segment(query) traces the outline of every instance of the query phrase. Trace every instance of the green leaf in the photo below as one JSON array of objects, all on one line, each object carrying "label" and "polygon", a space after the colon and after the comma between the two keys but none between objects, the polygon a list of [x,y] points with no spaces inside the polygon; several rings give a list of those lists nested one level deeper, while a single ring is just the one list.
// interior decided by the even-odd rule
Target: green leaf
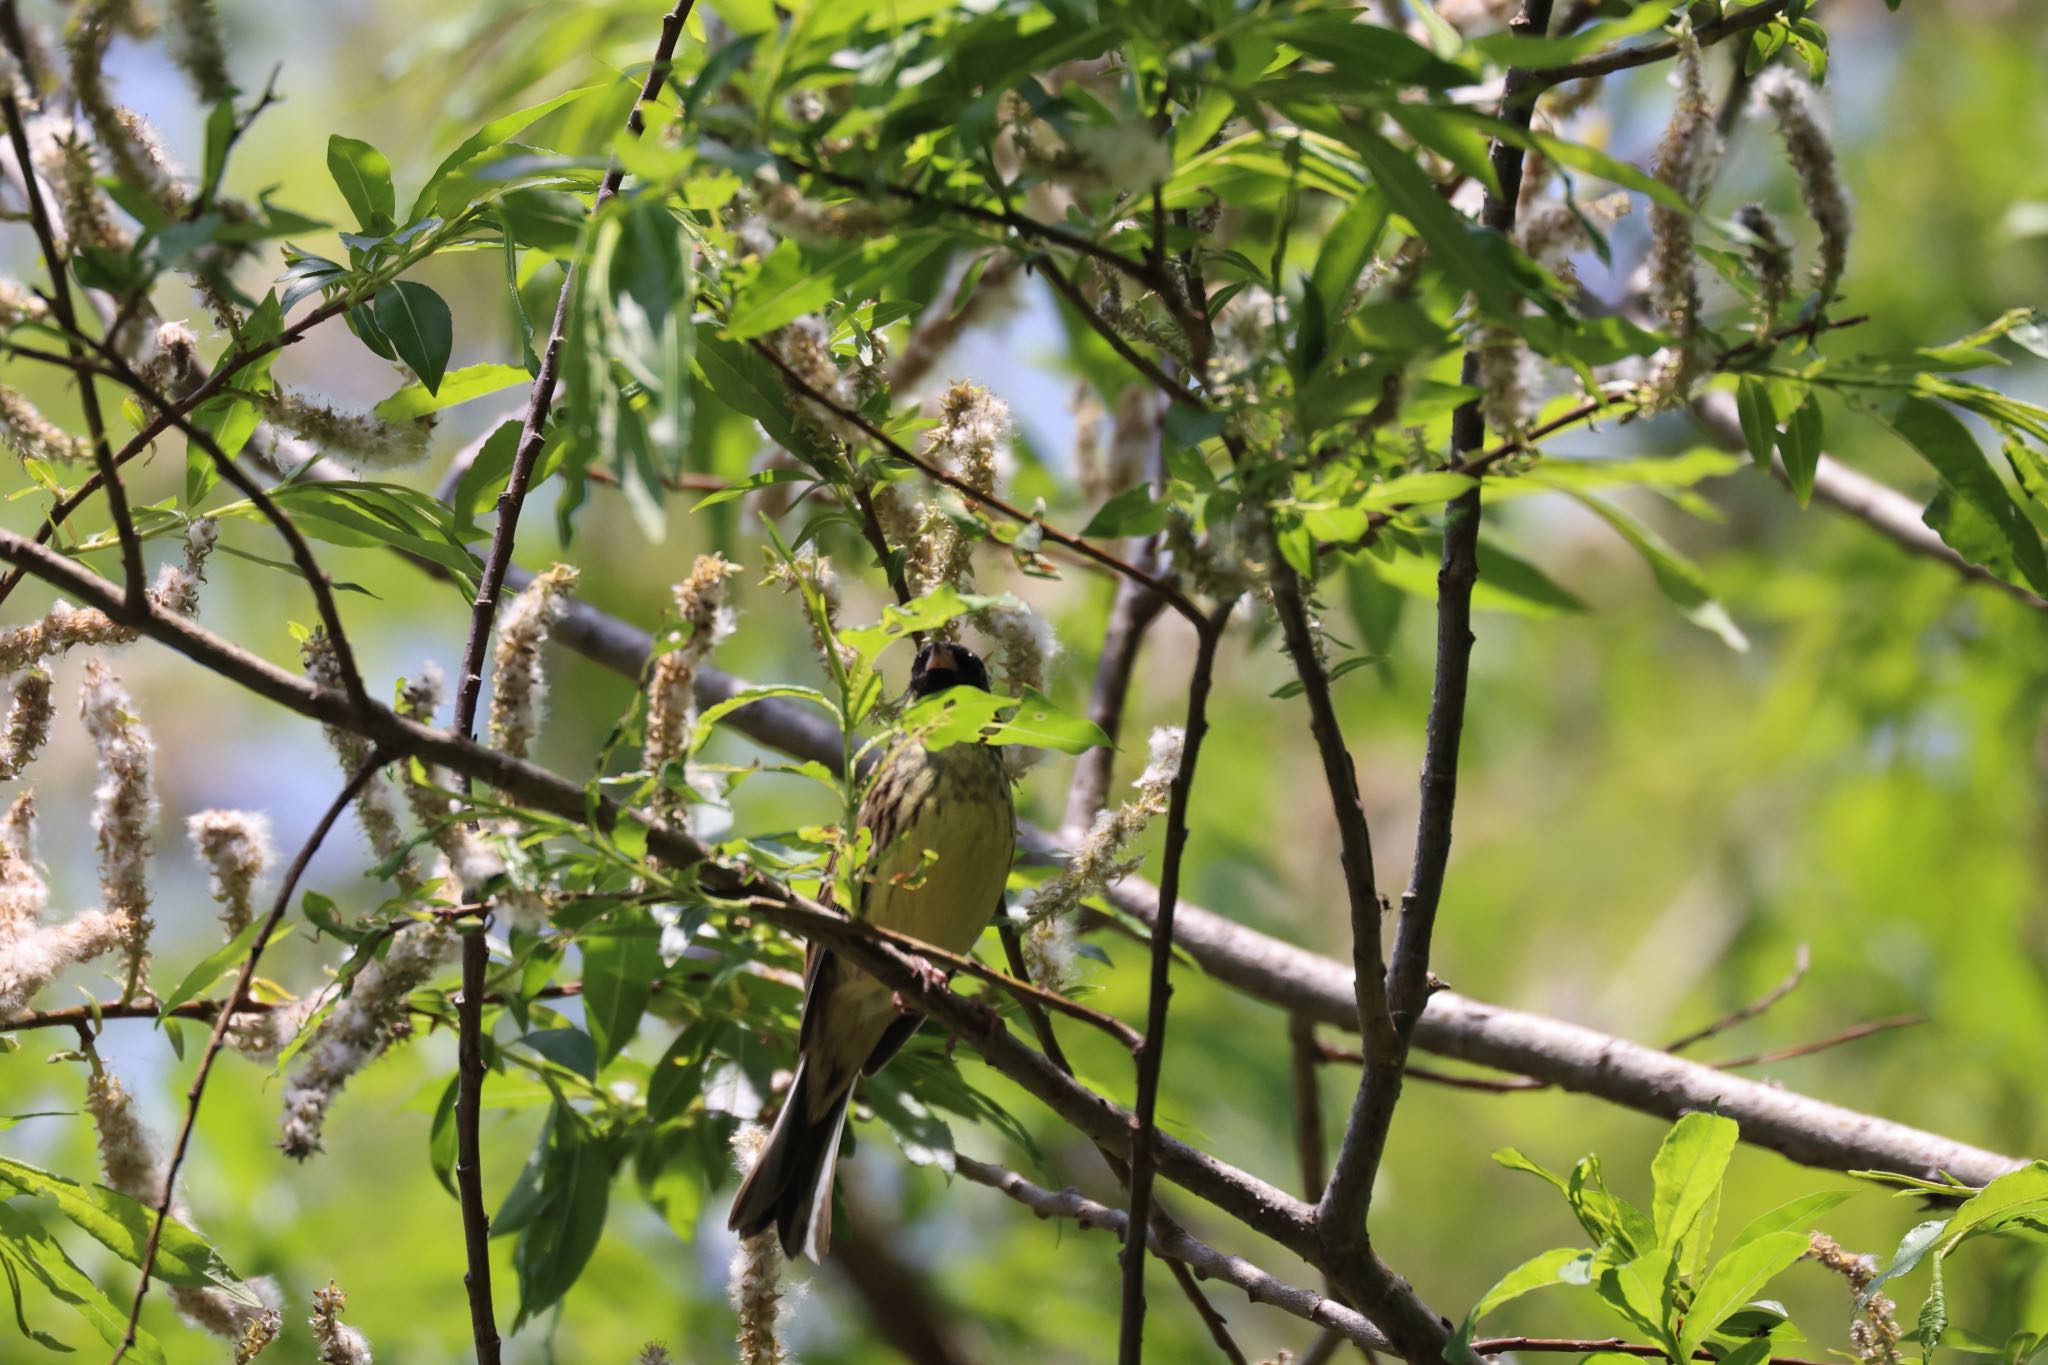
[{"label": "green leaf", "polygon": [[1377,134],[1355,128],[1350,139],[1393,209],[1407,219],[1449,275],[1474,294],[1485,313],[1505,315],[1511,310],[1516,292],[1515,282],[1501,266],[1497,253],[1483,244],[1488,235],[1450,207],[1411,157]]},{"label": "green leaf", "polygon": [[1310,278],[1310,287],[1323,303],[1329,323],[1333,324],[1349,311],[1351,300],[1362,274],[1378,248],[1386,226],[1388,211],[1384,197],[1369,187],[1356,195],[1324,234]]},{"label": "green leaf", "polygon": [[1680,1273],[1686,1274],[1703,1261],[1706,1244],[1710,1242],[1726,1169],[1739,1136],[1738,1126],[1732,1119],[1704,1113],[1690,1113],[1679,1119],[1664,1139],[1651,1165],[1654,1187],[1652,1214],[1658,1244],[1677,1255]]},{"label": "green leaf", "polygon": [[651,984],[659,968],[658,932],[644,911],[623,924],[593,935],[579,935],[577,942],[583,957],[583,995],[586,1023],[595,1046],[597,1067],[601,1069],[633,1040],[651,993]]},{"label": "green leaf", "polygon": [[1803,402],[1791,414],[1777,443],[1790,483],[1802,507],[1809,503],[1823,440],[1822,418],[1816,392],[1809,390]]},{"label": "green leaf", "polygon": [[[25,1194],[49,1196],[63,1215],[131,1266],[141,1267],[155,1215],[154,1209],[104,1186],[87,1185],[15,1160],[0,1156],[0,1180]],[[244,1285],[209,1244],[177,1219],[165,1218],[153,1272],[156,1278],[168,1284],[219,1289],[237,1302],[259,1308],[262,1302]]]},{"label": "green leaf", "polygon": [[417,282],[400,280],[383,288],[373,300],[375,322],[403,361],[413,369],[428,394],[437,394],[442,381],[453,342],[452,316],[446,303],[431,289]]},{"label": "green leaf", "polygon": [[[210,954],[192,969],[161,1003],[157,1016],[159,1025],[182,1004],[195,998],[210,988],[248,956],[264,926],[264,922],[258,921],[247,926],[230,941]],[[289,935],[295,926],[285,923],[275,935],[266,941],[266,947]]]},{"label": "green leaf", "polygon": [[695,512],[735,499],[762,488],[790,483],[814,481],[817,475],[807,470],[773,468],[756,472],[708,495],[689,509]]},{"label": "green leaf", "polygon": [[[52,1296],[74,1309],[108,1345],[121,1345],[127,1334],[128,1310],[115,1305],[36,1220],[9,1204],[0,1201],[0,1258],[29,1272]],[[161,1345],[151,1334],[139,1329],[126,1357],[145,1365],[163,1365],[166,1359]],[[66,1349],[44,1334],[32,1333],[22,1321],[23,1331],[54,1351]],[[18,1322],[20,1317],[19,1290],[16,1286],[16,1306]]]},{"label": "green leaf", "polygon": [[961,594],[949,585],[943,585],[907,604],[885,606],[877,625],[840,630],[839,639],[870,663],[892,642],[908,638],[915,632],[927,631],[961,616],[994,605],[1019,605],[1018,599],[1007,595],[993,597]]},{"label": "green leaf", "polygon": [[1543,69],[1570,64],[1601,51],[1625,39],[1659,28],[1672,14],[1671,0],[1645,0],[1627,15],[1590,25],[1564,36],[1532,36],[1506,32],[1487,35],[1467,42],[1467,48],[1498,64],[1518,66],[1527,69]]},{"label": "green leaf", "polygon": [[1154,500],[1152,485],[1141,482],[1113,496],[1096,512],[1081,533],[1084,537],[1103,538],[1150,535],[1162,529],[1166,523],[1170,504]]},{"label": "green leaf", "polygon": [[1351,12],[1314,11],[1285,20],[1269,30],[1272,36],[1310,55],[1337,65],[1350,81],[1407,84],[1443,89],[1474,84],[1477,73],[1440,57],[1395,29],[1354,22]]},{"label": "green leaf", "polygon": [[885,1071],[867,1083],[862,1094],[912,1165],[935,1166],[951,1175],[954,1170],[956,1154],[951,1127],[889,1073]]},{"label": "green leaf", "polygon": [[489,122],[447,155],[428,179],[416,199],[409,215],[409,221],[420,221],[432,209],[447,217],[457,204],[442,205],[437,202],[437,193],[457,170],[484,153],[496,147],[548,114],[606,86],[592,85],[568,91]]},{"label": "green leaf", "polygon": [[1859,1295],[1854,1309],[1860,1313],[1873,1294],[1889,1281],[1910,1273],[1939,1241],[1949,1222],[1947,1218],[1923,1221],[1907,1231],[1900,1240],[1890,1264],[1870,1281]]},{"label": "green leaf", "polygon": [[658,1123],[680,1117],[701,1090],[709,1042],[721,1021],[706,1019],[697,1022],[677,1035],[650,1073],[646,1097],[646,1109],[649,1120]]},{"label": "green leaf", "polygon": [[1937,472],[1946,486],[2000,533],[2021,575],[2038,592],[2048,593],[2048,555],[2044,555],[2042,539],[2016,505],[1969,430],[1950,410],[1926,398],[1909,397],[1896,406],[1887,417],[1890,424]]},{"label": "green leaf", "polygon": [[[1476,1360],[1469,1348],[1479,1321],[1500,1305],[1538,1289],[1561,1283],[1588,1283],[1594,1252],[1586,1249],[1560,1248],[1539,1254],[1511,1270],[1486,1292],[1467,1314],[1443,1355],[1455,1365],[1465,1365]],[[1575,1270],[1581,1272],[1575,1277],[1567,1278]]]},{"label": "green leaf", "polygon": [[[1712,593],[1701,571],[1649,528],[1611,504],[1568,487],[1566,491],[1610,524],[1646,560],[1661,591],[1696,625],[1721,639],[1730,648],[1743,653],[1749,648],[1747,638]],[[1541,473],[1528,476],[1541,481]]]},{"label": "green leaf", "polygon": [[1777,437],[1777,417],[1772,403],[1770,387],[1765,381],[1754,376],[1744,375],[1737,378],[1736,400],[1739,420],[1745,443],[1757,465],[1769,470]]},{"label": "green leaf", "polygon": [[1602,1298],[1636,1329],[1649,1334],[1671,1359],[1682,1360],[1669,1324],[1676,1315],[1677,1276],[1673,1253],[1669,1248],[1656,1248],[1603,1273],[1597,1287]]},{"label": "green leaf", "polygon": [[365,233],[387,233],[395,227],[395,195],[389,162],[382,153],[366,142],[336,134],[329,137],[327,163],[330,174]]},{"label": "green leaf", "polygon": [[1078,754],[1093,748],[1109,745],[1110,739],[1093,721],[1064,710],[1035,690],[1027,688],[1014,713],[997,727],[990,737],[990,742],[1051,749],[1070,754]]},{"label": "green leaf", "polygon": [[1765,1234],[1733,1250],[1716,1263],[1699,1286],[1688,1311],[1676,1359],[1685,1360],[1714,1333],[1721,1323],[1755,1297],[1764,1285],[1801,1258],[1808,1250],[1809,1238],[1802,1232],[1785,1231]]},{"label": "green leaf", "polygon": [[807,262],[795,239],[785,238],[761,261],[753,276],[739,287],[725,331],[732,339],[744,341],[766,334],[824,306],[836,293],[830,265],[860,250],[858,245],[845,246],[823,267]]},{"label": "green leaf", "polygon": [[1813,1220],[1852,1198],[1859,1191],[1851,1190],[1820,1191],[1789,1201],[1755,1218],[1739,1232],[1727,1250],[1731,1254],[1752,1241],[1782,1231],[1806,1231]]},{"label": "green leaf", "polygon": [[[584,1270],[601,1237],[608,1209],[609,1190],[615,1162],[609,1145],[586,1139],[580,1132],[578,1116],[558,1103],[547,1139],[523,1175],[501,1214],[502,1222],[518,1228],[520,1235],[513,1257],[522,1297],[513,1330],[557,1303]],[[513,1205],[518,1198],[525,1212]]]},{"label": "green leaf", "polygon": [[523,367],[493,363],[467,366],[447,374],[439,383],[438,390],[430,391],[422,383],[409,384],[377,404],[374,410],[378,416],[393,422],[408,421],[506,389],[531,384],[531,378]]},{"label": "green leaf", "polygon": [[590,1081],[595,1081],[597,1072],[597,1048],[590,1034],[580,1029],[564,1027],[536,1031],[524,1035],[516,1041],[549,1061]]},{"label": "green leaf", "polygon": [[791,698],[810,702],[820,707],[836,721],[840,719],[839,708],[830,698],[815,689],[795,684],[749,686],[706,708],[698,717],[690,745],[693,752],[703,745],[717,723],[730,713],[753,703],[774,698]]}]

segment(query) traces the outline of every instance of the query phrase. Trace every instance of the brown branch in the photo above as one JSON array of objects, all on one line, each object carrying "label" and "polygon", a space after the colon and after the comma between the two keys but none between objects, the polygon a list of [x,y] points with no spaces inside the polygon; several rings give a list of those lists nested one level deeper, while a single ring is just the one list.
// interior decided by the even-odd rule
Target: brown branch
[{"label": "brown branch", "polygon": [[1815,1054],[1879,1033],[1917,1025],[1927,1022],[1927,1015],[1903,1014],[1855,1025],[1823,1038],[1809,1042],[1718,1061],[1710,1064],[1719,1069],[1736,1069],[1769,1064]]},{"label": "brown branch", "polygon": [[454,1173],[462,1215],[466,1264],[464,1283],[478,1365],[495,1365],[502,1357],[502,1342],[496,1327],[489,1261],[490,1219],[484,1203],[480,1156],[481,1134],[481,1096],[486,1073],[482,1052],[482,1012],[489,955],[482,923],[463,930],[461,942],[461,990],[456,1000],[458,1041],[457,1098],[454,1115],[458,1137]]},{"label": "brown branch", "polygon": [[952,199],[913,187],[889,183],[812,166],[781,153],[775,158],[793,171],[872,198],[884,196],[1016,232],[1021,236],[1057,246],[1093,258],[1165,296],[1171,285],[1146,264],[1057,225],[1047,224],[1011,209],[993,210],[969,201]]},{"label": "brown branch", "polygon": [[1033,263],[1034,268],[1081,317],[1116,353],[1150,382],[1168,399],[1194,411],[1206,411],[1209,404],[1167,375],[1156,362],[1142,354],[1097,311],[1069,276],[1048,256],[1040,256]]},{"label": "brown branch", "polygon": [[1188,803],[1200,750],[1208,728],[1207,707],[1216,655],[1233,603],[1226,603],[1200,622],[1196,657],[1190,679],[1181,758],[1170,787],[1161,865],[1159,912],[1153,925],[1145,1044],[1139,1053],[1129,1200],[1130,1219],[1122,1259],[1122,1308],[1119,1338],[1119,1365],[1142,1365],[1142,1337],[1145,1308],[1143,1270],[1154,1173],[1153,1139],[1156,1132],[1156,1111],[1170,998],[1173,928],[1182,864],[1188,837]]},{"label": "brown branch", "polygon": [[262,929],[251,946],[224,1006],[219,1011],[187,1094],[185,1117],[165,1172],[163,1189],[157,1202],[124,1335],[109,1365],[118,1365],[137,1340],[140,1316],[174,1195],[177,1176],[189,1148],[208,1079],[236,1014],[240,1011],[265,948],[287,912],[298,880],[342,813],[393,755],[376,748],[328,806],[286,871]]},{"label": "brown branch", "polygon": [[1296,1013],[1287,1017],[1290,1048],[1290,1076],[1293,1095],[1293,1111],[1298,1161],[1305,1196],[1318,1198],[1327,1181],[1327,1159],[1317,1067],[1322,1055],[1315,1034],[1315,1021],[1307,1015]]},{"label": "brown branch", "polygon": [[[1492,1356],[1513,1353],[1563,1353],[1587,1355],[1610,1352],[1648,1358],[1665,1358],[1662,1347],[1644,1343],[1632,1343],[1618,1338],[1590,1339],[1502,1337],[1474,1341],[1469,1348],[1473,1355]],[[1835,1363],[1789,1356],[1770,1356],[1765,1365],[1835,1365]],[[1712,1360],[1717,1358],[1704,1348],[1693,1354],[1694,1360]]]},{"label": "brown branch", "polygon": [[[75,362],[83,360],[78,321],[71,292],[68,259],[58,248],[54,228],[43,195],[12,83],[0,95],[0,114],[4,114],[8,136],[21,172],[31,220],[51,283],[50,310],[65,335],[67,350]],[[77,373],[81,407],[99,476],[107,488],[109,509],[118,536],[127,595],[132,606],[142,604],[147,587],[141,549],[127,499],[110,446],[94,380],[89,370]]]},{"label": "brown branch", "polygon": [[[1318,1230],[1332,1256],[1370,1258],[1369,1218],[1373,1189],[1401,1090],[1408,1049],[1429,995],[1428,959],[1448,861],[1472,645],[1471,600],[1475,582],[1480,499],[1477,485],[1452,501],[1447,510],[1438,583],[1437,665],[1427,727],[1414,858],[1384,988],[1364,978],[1379,964],[1379,920],[1376,900],[1368,923],[1361,923],[1357,889],[1352,890],[1356,991],[1367,1059],[1327,1187],[1317,1207]],[[1409,1358],[1434,1358],[1444,1348],[1445,1328],[1407,1295],[1362,1299]],[[1512,233],[1524,166],[1524,149],[1497,139],[1490,154],[1499,192],[1485,196],[1479,216],[1485,229],[1504,236]],[[1486,430],[1477,399],[1459,406],[1452,418],[1452,465],[1481,448]],[[1512,66],[1505,77],[1500,115],[1526,130],[1534,109],[1530,72]],[[1550,24],[1552,0],[1525,0],[1510,28],[1515,34],[1541,37]],[[1480,351],[1468,346],[1460,382],[1474,386],[1479,378]],[[1322,742],[1327,768],[1335,757],[1349,766],[1338,739]],[[1366,1010],[1383,1004],[1392,1046],[1379,1034],[1382,1024]],[[1357,940],[1369,932],[1372,952]],[[1340,827],[1348,812],[1340,798]],[[1302,672],[1305,686],[1317,669]]]},{"label": "brown branch", "polygon": [[1796,949],[1793,969],[1785,978],[1759,998],[1694,1031],[1687,1033],[1664,1045],[1665,1051],[1675,1054],[1737,1026],[1767,1011],[1799,987],[1810,967],[1811,957],[1809,946],[1801,942]]},{"label": "brown branch", "polygon": [[[1497,1006],[1446,990],[1433,993],[1412,1041],[1419,1050],[1518,1076],[1527,1076],[1634,1111],[1669,1119],[1697,1110],[1725,1113],[1741,1122],[1743,1140],[1806,1165],[1832,1170],[1879,1169],[1929,1178],[1946,1169],[1979,1186],[2023,1164],[2020,1159],[1769,1085],[1760,1084],[1568,1021]],[[1288,1012],[1305,1012],[1322,1024],[1352,1030],[1357,1018],[1350,971],[1340,962],[1265,934],[1183,898],[1176,916],[1175,948],[1229,988]],[[725,723],[760,744],[837,769],[843,755],[838,730],[815,709],[766,698],[730,714]],[[637,677],[652,643],[647,632],[573,599],[556,628],[555,639],[625,677]],[[1132,875],[1105,892],[1105,900],[1136,924],[1149,925],[1157,907],[1158,887]],[[751,683],[707,665],[696,677],[697,701],[707,707],[749,688]],[[1052,833],[1026,824],[1021,831],[1025,855],[1057,862],[1062,840]],[[75,569],[65,588],[94,576]],[[13,558],[6,541],[0,540],[0,559]]]},{"label": "brown branch", "polygon": [[814,387],[767,344],[757,339],[750,343],[754,350],[770,362],[794,392],[844,422],[853,425],[890,455],[957,493],[970,502],[1023,525],[1037,527],[1045,539],[1079,553],[1101,567],[1144,583],[1199,628],[1204,620],[1204,612],[1171,583],[1082,537],[1067,533],[994,494],[977,489],[963,479],[912,452],[856,410],[844,406]]},{"label": "brown branch", "polygon": [[[398,715],[380,703],[366,715],[352,713],[340,691],[322,688],[227,641],[182,617],[150,607],[131,614],[118,587],[72,560],[0,528],[0,559],[26,566],[33,576],[194,661],[232,683],[309,719],[362,734],[392,756],[411,756],[501,790],[511,802],[571,821],[611,828],[628,815],[608,797],[591,807],[584,786],[526,761]],[[795,934],[817,938],[963,1038],[995,1068],[1091,1140],[1128,1157],[1138,1126],[1130,1112],[1080,1084],[1014,1036],[982,1006],[933,983],[919,960],[761,873],[714,860],[706,847],[685,832],[656,824],[648,828],[647,849],[659,865],[695,879],[696,893],[749,905],[751,913]],[[1311,1206],[1268,1183],[1153,1128],[1150,1144],[1158,1172],[1259,1233],[1319,1265]]]},{"label": "brown branch", "polygon": [[[1532,73],[1520,98],[1526,105],[1545,89],[1574,80],[1607,75],[1620,71],[1668,60],[1677,55],[1680,47],[1676,39],[1668,39],[1657,42],[1621,48],[1576,62]],[[1693,33],[1700,46],[1706,47],[1774,20],[1789,7],[1791,0],[1767,0],[1762,4],[1730,15],[1716,22],[1697,25]]]},{"label": "brown branch", "polygon": [[[1163,1238],[1155,1227],[1148,1241],[1153,1251],[1165,1259],[1183,1262],[1199,1276],[1221,1280],[1243,1290],[1253,1302],[1271,1305],[1310,1322],[1333,1328],[1351,1340],[1375,1349],[1391,1349],[1387,1338],[1368,1319],[1333,1299],[1278,1279],[1245,1259],[1219,1251],[1185,1233]],[[1015,1172],[961,1155],[955,1157],[957,1174],[1009,1196],[1041,1218],[1071,1219],[1084,1230],[1105,1230],[1128,1242],[1129,1219],[1125,1212],[1086,1198],[1072,1189],[1056,1191],[1036,1185]]]},{"label": "brown branch", "polygon": [[[116,471],[150,448],[154,441],[173,425],[173,415],[189,416],[196,408],[222,391],[232,377],[257,360],[295,342],[318,325],[344,312],[358,301],[351,296],[328,302],[283,331],[278,338],[232,355],[206,379],[166,409],[161,409],[112,457],[111,464]],[[102,486],[110,486],[105,472],[98,472],[55,503],[34,537],[35,544],[47,545],[67,519]],[[0,579],[0,602],[5,602],[24,574],[19,564]]]}]

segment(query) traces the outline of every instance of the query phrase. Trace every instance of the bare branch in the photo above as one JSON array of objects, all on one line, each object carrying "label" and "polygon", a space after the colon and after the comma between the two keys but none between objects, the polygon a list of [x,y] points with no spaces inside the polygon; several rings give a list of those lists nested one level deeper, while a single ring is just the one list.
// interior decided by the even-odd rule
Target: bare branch
[{"label": "bare branch", "polygon": [[[1270,1304],[1312,1323],[1332,1328],[1348,1339],[1377,1350],[1392,1350],[1390,1341],[1362,1315],[1330,1298],[1282,1281],[1242,1258],[1224,1253],[1184,1233],[1163,1238],[1155,1228],[1149,1240],[1152,1250],[1163,1258],[1184,1262],[1198,1275],[1223,1281],[1243,1290],[1253,1302]],[[1072,1219],[1084,1230],[1106,1230],[1128,1241],[1129,1218],[1124,1212],[1086,1198],[1073,1190],[1055,1191],[1036,1185],[1015,1172],[961,1155],[956,1157],[957,1174],[997,1190],[1025,1206],[1040,1218]]]},{"label": "bare branch", "polygon": [[1145,1044],[1139,1053],[1129,1196],[1129,1221],[1124,1245],[1119,1357],[1121,1365],[1142,1365],[1142,1339],[1145,1308],[1143,1273],[1155,1163],[1156,1110],[1170,1000],[1173,928],[1181,871],[1188,835],[1187,807],[1200,751],[1208,727],[1207,709],[1215,658],[1233,604],[1227,603],[1199,623],[1197,653],[1189,684],[1181,757],[1170,788],[1161,869],[1159,912],[1153,925]]},{"label": "bare branch", "polygon": [[1666,1044],[1664,1050],[1676,1054],[1700,1042],[1722,1033],[1766,1012],[1800,985],[1811,965],[1810,947],[1802,942],[1796,949],[1793,969],[1783,980],[1759,998],[1694,1031],[1688,1033]]}]

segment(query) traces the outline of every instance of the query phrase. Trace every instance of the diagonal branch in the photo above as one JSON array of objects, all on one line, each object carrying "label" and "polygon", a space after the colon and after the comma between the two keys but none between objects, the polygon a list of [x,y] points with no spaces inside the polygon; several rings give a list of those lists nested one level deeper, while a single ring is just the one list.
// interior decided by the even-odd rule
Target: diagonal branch
[{"label": "diagonal branch", "polygon": [[863,414],[836,401],[813,386],[769,346],[757,339],[751,343],[753,349],[771,363],[788,386],[807,401],[860,430],[893,458],[917,469],[927,477],[955,491],[972,504],[981,506],[1017,523],[1038,528],[1045,540],[1064,546],[1112,572],[1141,581],[1199,629],[1205,619],[1204,612],[1171,583],[1087,539],[1063,531],[994,494],[978,490],[958,476],[919,456],[873,423]]},{"label": "diagonal branch", "polygon": [[188,1092],[185,1116],[169,1162],[141,1262],[139,1278],[124,1333],[109,1365],[118,1365],[136,1342],[140,1317],[174,1194],[177,1176],[189,1148],[208,1079],[236,1014],[241,1011],[264,950],[290,907],[292,895],[301,875],[343,812],[393,755],[377,748],[357,770],[326,809],[284,875],[261,932],[256,936],[224,1005],[219,1010]]},{"label": "diagonal branch", "polygon": [[[465,740],[473,738],[487,652],[499,596],[512,561],[521,512],[546,436],[577,278],[574,261],[566,265],[550,330],[530,391],[507,483],[497,501],[497,520],[478,584],[454,708],[453,728]],[[457,1134],[456,1175],[465,1236],[467,1289],[478,1365],[497,1365],[503,1349],[494,1318],[489,1255],[490,1219],[484,1204],[480,1167],[481,1092],[484,1080],[481,1010],[488,965],[488,949],[482,923],[463,932],[461,952],[463,991],[458,1010],[458,1090],[455,1111]],[[652,62],[625,121],[627,134],[638,137],[645,126],[643,107],[656,96],[667,79],[673,54],[695,0],[679,0],[662,22]],[[623,184],[624,168],[614,155],[589,210],[592,218],[601,213]]]},{"label": "diagonal branch", "polygon": [[[1515,1075],[1525,1075],[1629,1109],[1669,1119],[1697,1109],[1724,1113],[1743,1124],[1743,1140],[1807,1165],[1833,1170],[1880,1169],[1930,1178],[1947,1169],[1979,1186],[2023,1164],[2014,1157],[1724,1072],[1567,1021],[1497,1006],[1446,990],[1434,992],[1412,1039],[1415,1049]],[[1176,915],[1175,948],[1220,982],[1252,998],[1334,1027],[1355,1030],[1357,1015],[1350,969],[1334,959],[1273,937],[1182,898]],[[724,722],[760,744],[837,769],[842,757],[840,733],[815,710],[766,698],[734,712]],[[556,640],[624,676],[636,678],[653,644],[649,633],[574,599],[554,631]],[[1109,889],[1105,901],[1137,924],[1150,925],[1157,909],[1157,886],[1134,874]],[[747,681],[707,665],[696,677],[699,704],[708,707],[752,688]],[[1019,833],[1026,855],[1054,862],[1062,856],[1059,835],[1025,824]]]},{"label": "diagonal branch", "polygon": [[[83,362],[84,355],[70,283],[68,259],[60,249],[34,164],[13,82],[0,92],[0,115],[4,115],[8,138],[20,167],[31,220],[51,282],[50,310],[66,337],[66,347],[74,363]],[[140,543],[109,442],[93,374],[84,368],[77,374],[81,408],[100,478],[107,487],[109,510],[118,534],[127,595],[132,606],[141,604],[147,587]]]},{"label": "diagonal branch", "polygon": [[[1437,665],[1427,728],[1415,852],[1383,995],[1393,1046],[1376,1036],[1380,1022],[1363,1020],[1367,1059],[1327,1189],[1318,1207],[1319,1231],[1333,1248],[1369,1249],[1367,1222],[1376,1177],[1400,1093],[1408,1048],[1428,997],[1428,961],[1449,853],[1471,651],[1471,599],[1475,581],[1480,495],[1476,485],[1449,503],[1438,583]],[[1484,199],[1480,216],[1484,228],[1505,236],[1513,229],[1525,156],[1521,147],[1496,140],[1490,154],[1499,190]],[[1452,419],[1452,464],[1481,450],[1486,429],[1477,399],[1462,404]],[[1530,72],[1515,66],[1506,74],[1500,116],[1526,130],[1533,114]],[[1541,36],[1549,26],[1553,0],[1525,0],[1510,29],[1520,36]],[[1361,1010],[1377,993],[1362,978],[1377,965],[1377,905],[1372,922],[1373,954],[1354,942]],[[1417,1324],[1418,1337],[1409,1341],[1400,1324],[1384,1323],[1405,1348],[1441,1348],[1443,1333],[1435,1324]],[[1467,347],[1460,382],[1477,385],[1480,359],[1477,347]]]},{"label": "diagonal branch", "polygon": [[[1331,1298],[1280,1280],[1243,1258],[1222,1252],[1181,1231],[1164,1235],[1155,1227],[1148,1241],[1157,1256],[1184,1264],[1201,1277],[1221,1280],[1243,1290],[1254,1303],[1270,1304],[1305,1320],[1334,1329],[1348,1339],[1375,1350],[1392,1350],[1389,1340],[1362,1315]],[[959,1154],[956,1158],[957,1174],[998,1191],[1026,1207],[1040,1218],[1071,1219],[1084,1230],[1106,1230],[1121,1238],[1128,1238],[1128,1216],[1122,1211],[1091,1200],[1071,1189],[1056,1191],[1035,1184],[1015,1172]]]}]

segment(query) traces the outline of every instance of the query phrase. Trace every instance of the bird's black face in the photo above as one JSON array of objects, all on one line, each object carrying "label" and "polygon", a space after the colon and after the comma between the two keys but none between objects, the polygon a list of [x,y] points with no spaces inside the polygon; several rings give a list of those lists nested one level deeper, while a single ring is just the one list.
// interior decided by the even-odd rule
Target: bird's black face
[{"label": "bird's black face", "polygon": [[913,698],[921,699],[935,695],[950,688],[964,686],[989,691],[989,678],[983,662],[971,649],[944,641],[934,641],[923,646],[916,657],[911,674],[910,691]]}]

